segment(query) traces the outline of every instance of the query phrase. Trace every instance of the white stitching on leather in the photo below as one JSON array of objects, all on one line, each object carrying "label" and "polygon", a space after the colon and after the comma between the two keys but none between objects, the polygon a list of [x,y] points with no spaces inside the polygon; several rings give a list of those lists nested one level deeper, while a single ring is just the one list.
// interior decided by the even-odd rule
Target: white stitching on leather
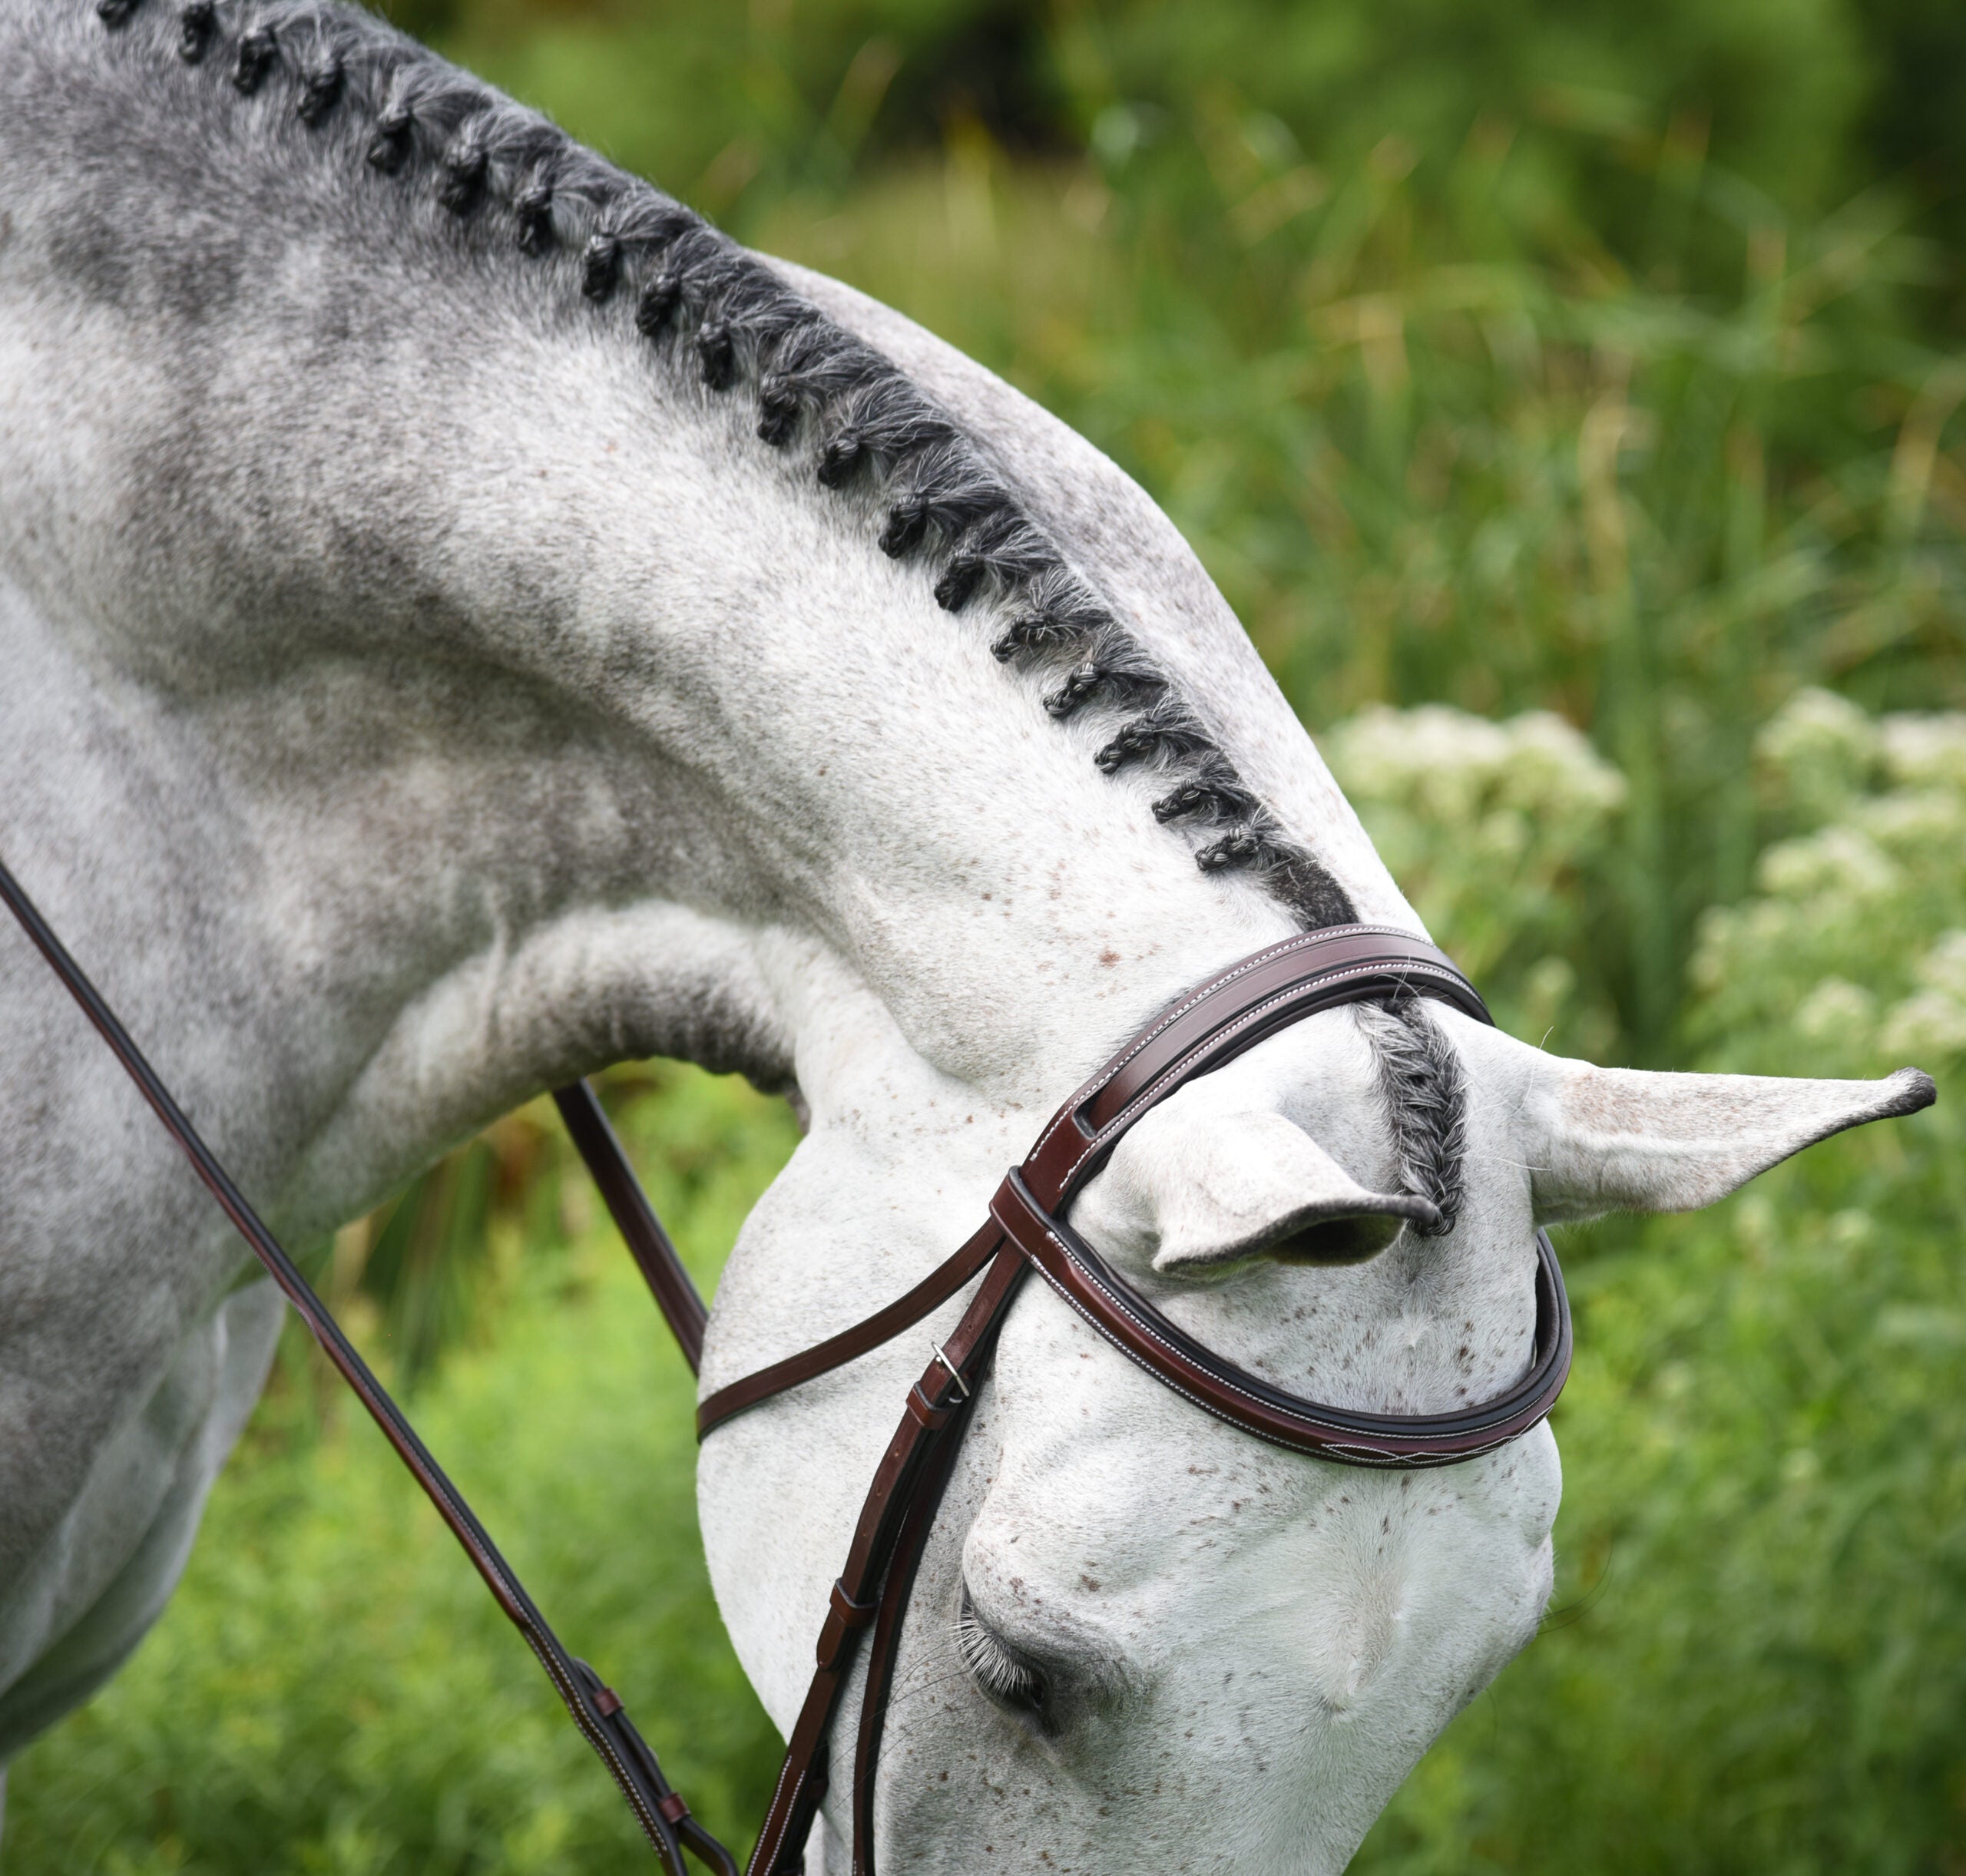
[{"label": "white stitching on leather", "polygon": [[[1246,1011],[1232,1022],[1206,1036],[1170,1065],[1091,1139],[1067,1170],[1061,1185],[1067,1187],[1084,1163],[1163,1097],[1170,1081],[1183,1077],[1197,1052],[1236,1035],[1256,1019],[1301,993],[1379,974],[1401,977],[1418,972],[1445,984],[1467,984],[1459,971],[1420,959],[1368,961],[1292,984]],[[1084,1104],[1083,1097],[1076,1095],[1061,1112],[1031,1156],[1034,1160],[1064,1117]],[[1102,1087],[1110,1075],[1100,1078]]]},{"label": "white stitching on leather", "polygon": [[1111,1060],[1063,1104],[1026,1159],[1037,1158],[1064,1120],[1108,1084],[1138,1052],[1206,998],[1228,987],[1249,971],[1296,950],[1312,948],[1342,938],[1381,935],[1422,943],[1431,942],[1396,927],[1360,924],[1328,928],[1298,935],[1246,958],[1222,975],[1193,991],[1163,1014],[1152,1028],[1137,1035],[1128,1047]]}]

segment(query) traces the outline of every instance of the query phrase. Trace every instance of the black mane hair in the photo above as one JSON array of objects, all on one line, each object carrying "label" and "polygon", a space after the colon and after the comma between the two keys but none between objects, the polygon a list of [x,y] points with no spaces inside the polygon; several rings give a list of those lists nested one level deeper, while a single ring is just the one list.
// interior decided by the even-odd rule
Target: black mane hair
[{"label": "black mane hair", "polygon": [[[1156,819],[1189,831],[1200,869],[1250,872],[1309,928],[1348,921],[1355,915],[1347,894],[1306,849],[1288,836],[1150,654],[1067,562],[978,444],[891,361],[828,318],[759,260],[689,210],[597,157],[538,114],[522,108],[366,12],[329,0],[181,0],[171,35],[179,59],[247,96],[283,88],[307,131],[341,131],[333,147],[356,148],[376,172],[432,190],[445,211],[541,268],[545,285],[629,307],[642,342],[674,369],[693,369],[712,390],[753,396],[764,445],[810,453],[819,484],[866,489],[885,511],[878,544],[888,556],[925,562],[942,608],[991,616],[997,658],[1045,680],[1044,708],[1061,720],[1097,704],[1114,714],[1113,731],[1094,759],[1109,775],[1138,766],[1166,780]],[[95,12],[114,31],[168,0],[95,0]]]}]

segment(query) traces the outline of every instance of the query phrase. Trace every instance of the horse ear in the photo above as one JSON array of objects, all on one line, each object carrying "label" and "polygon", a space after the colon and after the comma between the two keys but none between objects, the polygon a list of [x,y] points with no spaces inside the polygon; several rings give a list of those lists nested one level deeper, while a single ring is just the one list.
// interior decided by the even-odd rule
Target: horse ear
[{"label": "horse ear", "polygon": [[1617,1209],[1651,1213],[1690,1210],[1713,1203],[1800,1150],[1864,1122],[1910,1114],[1933,1103],[1936,1092],[1929,1076],[1908,1067],[1879,1081],[1814,1080],[1608,1070],[1509,1044],[1533,1060],[1517,1113],[1517,1143],[1531,1174],[1534,1214],[1541,1223],[1577,1220]]},{"label": "horse ear", "polygon": [[1179,1279],[1218,1275],[1254,1258],[1322,1264],[1359,1262],[1384,1249],[1406,1222],[1437,1223],[1438,1213],[1425,1198],[1365,1189],[1304,1132],[1275,1110],[1204,1111],[1185,1089],[1136,1123],[1074,1206],[1071,1223],[1102,1252],[1120,1263]]}]

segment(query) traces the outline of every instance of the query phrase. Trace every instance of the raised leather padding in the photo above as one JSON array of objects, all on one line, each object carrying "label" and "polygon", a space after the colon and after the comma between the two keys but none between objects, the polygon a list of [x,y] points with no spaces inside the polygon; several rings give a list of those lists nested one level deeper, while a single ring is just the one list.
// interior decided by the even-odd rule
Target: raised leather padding
[{"label": "raised leather padding", "polygon": [[1535,1233],[1537,1320],[1530,1370],[1508,1393],[1474,1407],[1438,1415],[1378,1415],[1315,1403],[1280,1389],[1218,1356],[1144,1299],[1064,1223],[1038,1206],[1019,1173],[1011,1173],[992,1202],[992,1213],[1008,1237],[1065,1303],[1121,1352],[1199,1408],[1273,1444],[1344,1463],[1377,1468],[1408,1469],[1459,1463],[1518,1438],[1550,1411],[1569,1367],[1570,1328],[1555,1254],[1545,1232]]}]

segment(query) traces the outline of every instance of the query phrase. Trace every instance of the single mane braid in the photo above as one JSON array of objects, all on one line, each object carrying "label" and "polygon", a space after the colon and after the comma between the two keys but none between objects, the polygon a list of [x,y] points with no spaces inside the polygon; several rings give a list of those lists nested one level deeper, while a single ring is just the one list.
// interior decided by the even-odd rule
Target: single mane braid
[{"label": "single mane braid", "polygon": [[1108,775],[1140,766],[1163,778],[1156,819],[1188,833],[1203,871],[1246,870],[1309,928],[1349,921],[1355,914],[1342,887],[1256,798],[1157,661],[1059,551],[981,445],[891,361],[838,325],[703,219],[365,12],[329,0],[94,0],[104,28],[126,38],[151,31],[191,83],[223,83],[256,108],[284,110],[329,154],[349,152],[404,190],[424,187],[471,240],[507,247],[548,287],[572,291],[631,329],[665,365],[687,372],[714,393],[752,392],[763,445],[809,452],[819,485],[870,491],[883,515],[877,544],[888,556],[926,563],[938,604],[952,614],[987,611],[994,655],[1039,680],[1044,709],[1059,720],[1101,711],[1115,718],[1094,759]]},{"label": "single mane braid", "polygon": [[1445,1236],[1452,1230],[1465,1202],[1468,1090],[1459,1055],[1421,997],[1410,993],[1381,1004],[1362,1004],[1353,1006],[1372,1051],[1400,1163],[1402,1186],[1407,1193],[1429,1200],[1440,1213],[1437,1225],[1409,1226],[1419,1236]]}]

